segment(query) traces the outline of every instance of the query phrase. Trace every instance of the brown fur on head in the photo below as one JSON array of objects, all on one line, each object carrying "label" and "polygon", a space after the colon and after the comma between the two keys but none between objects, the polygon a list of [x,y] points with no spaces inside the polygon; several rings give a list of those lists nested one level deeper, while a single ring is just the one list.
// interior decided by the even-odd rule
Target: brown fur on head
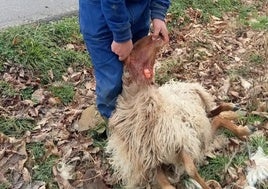
[{"label": "brown fur on head", "polygon": [[125,65],[125,71],[127,71],[129,75],[129,79],[133,82],[134,81],[138,82],[141,84],[148,84],[152,82],[153,81],[154,71],[154,67],[156,56],[160,49],[163,45],[163,41],[161,38],[154,40],[153,41],[152,36],[146,36],[139,40],[135,43],[132,51],[126,60],[124,61]]}]

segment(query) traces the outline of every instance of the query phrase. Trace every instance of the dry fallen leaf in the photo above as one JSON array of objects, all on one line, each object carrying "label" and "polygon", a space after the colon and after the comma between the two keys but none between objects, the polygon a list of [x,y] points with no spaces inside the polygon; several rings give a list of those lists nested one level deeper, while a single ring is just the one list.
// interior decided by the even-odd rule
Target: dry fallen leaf
[{"label": "dry fallen leaf", "polygon": [[224,80],[223,83],[222,87],[219,89],[220,94],[223,96],[227,96],[227,94],[229,90],[231,85],[230,80],[230,78],[228,78]]},{"label": "dry fallen leaf", "polygon": [[33,92],[32,96],[32,100],[33,99],[40,104],[43,104],[45,99],[44,93],[44,89],[40,88],[41,89],[37,89],[37,90]]},{"label": "dry fallen leaf", "polygon": [[56,167],[57,167],[57,171],[62,178],[66,180],[73,179],[75,178],[75,174],[74,169],[75,169],[75,165],[67,164],[63,162],[59,162]]},{"label": "dry fallen leaf", "polygon": [[250,89],[252,86],[252,84],[248,81],[241,77],[239,77],[241,82],[242,87],[246,90]]},{"label": "dry fallen leaf", "polygon": [[29,183],[31,180],[32,179],[30,174],[27,168],[24,167],[22,172],[23,178],[23,180],[27,183]]},{"label": "dry fallen leaf", "polygon": [[256,111],[259,112],[268,112],[268,101],[266,102],[260,102],[258,106]]},{"label": "dry fallen leaf", "polygon": [[74,128],[78,131],[83,131],[91,129],[94,129],[97,125],[103,121],[95,106],[93,105],[91,106],[90,106],[83,111],[80,118],[76,124],[75,123]]},{"label": "dry fallen leaf", "polygon": [[68,44],[64,47],[68,50],[73,50],[75,48],[73,44]]}]

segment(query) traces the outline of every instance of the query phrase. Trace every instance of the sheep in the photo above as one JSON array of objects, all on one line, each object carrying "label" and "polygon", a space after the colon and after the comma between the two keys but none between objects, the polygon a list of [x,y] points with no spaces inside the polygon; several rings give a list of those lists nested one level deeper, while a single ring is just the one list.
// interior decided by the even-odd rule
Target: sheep
[{"label": "sheep", "polygon": [[[246,127],[238,127],[226,119],[216,115],[225,110],[231,110],[234,108],[231,104],[224,103],[217,108],[213,109],[216,106],[212,96],[198,83],[185,83],[172,81],[162,86],[157,86],[154,82],[154,65],[157,53],[163,45],[162,39],[152,40],[151,36],[146,36],[134,44],[134,47],[130,55],[124,62],[123,85],[123,89],[117,100],[117,104],[116,109],[109,120],[109,131],[110,135],[107,143],[106,152],[110,154],[110,161],[116,178],[122,181],[126,188],[141,188],[156,180],[161,189],[174,189],[169,180],[165,171],[164,166],[171,165],[175,167],[173,176],[178,177],[185,171],[188,175],[194,179],[205,189],[210,188],[197,172],[196,164],[201,162],[216,130],[220,127],[225,127],[233,131],[237,136],[242,137],[250,134],[250,130]],[[211,121],[209,117],[217,116]]]}]

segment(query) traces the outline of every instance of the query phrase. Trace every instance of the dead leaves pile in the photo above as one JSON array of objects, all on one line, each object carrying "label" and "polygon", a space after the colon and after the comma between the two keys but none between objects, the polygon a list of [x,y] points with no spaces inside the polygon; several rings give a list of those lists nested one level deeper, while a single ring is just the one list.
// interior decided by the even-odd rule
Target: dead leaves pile
[{"label": "dead leaves pile", "polygon": [[[201,14],[198,10],[189,9],[187,12],[189,17],[192,21],[189,25],[171,32],[171,39],[170,46],[165,49],[162,54],[162,59],[160,59],[161,66],[171,61],[176,63],[176,64],[170,73],[173,79],[185,81],[200,82],[220,101],[231,101],[240,105],[253,112],[267,118],[268,82],[268,31],[254,31],[244,27],[239,27],[234,15],[226,15],[222,18],[212,17],[211,22],[206,25],[199,24],[196,20]],[[257,58],[253,59],[255,56],[260,58],[259,63]]]},{"label": "dead leaves pile", "polygon": [[[189,9],[187,13],[192,22],[188,25],[177,30],[172,31],[170,46],[163,50],[157,69],[160,76],[163,72],[162,67],[171,62],[176,63],[174,67],[171,66],[172,72],[169,71],[173,79],[184,81],[200,82],[216,97],[217,101],[230,101],[235,103],[240,106],[239,116],[245,117],[253,115],[257,115],[263,118],[264,122],[256,122],[253,126],[258,131],[252,136],[264,136],[267,140],[268,136],[268,132],[267,128],[268,124],[267,118],[268,112],[268,31],[254,31],[244,27],[239,27],[233,15],[226,15],[222,18],[212,17],[210,23],[206,25],[202,25],[196,22],[201,13],[197,10]],[[207,154],[209,158],[217,155],[226,154],[231,157],[230,161],[226,167],[223,175],[220,175],[221,181],[221,185],[225,188],[232,188],[241,189],[247,187],[247,181],[245,167],[235,167],[231,166],[232,161],[236,154],[247,150],[247,143],[232,137],[227,141],[223,139],[215,142],[216,148],[222,149],[211,154]],[[256,59],[252,60],[252,56],[263,57],[262,63],[258,63]],[[250,167],[254,167],[254,162],[244,162]],[[246,125],[245,121],[238,124]]]},{"label": "dead leaves pile", "polygon": [[[41,86],[39,78],[35,76],[33,72],[7,62],[5,66],[5,70],[0,79],[13,85],[18,93],[27,87],[33,87],[32,100],[23,100],[20,95],[0,99],[0,106],[1,117],[24,118],[36,121],[36,127],[19,138],[10,137],[0,134],[0,183],[5,183],[15,189],[26,188],[46,188],[47,182],[32,180],[32,171],[35,161],[26,148],[27,143],[42,142],[47,150],[43,159],[53,156],[57,157],[53,169],[54,178],[59,187],[63,189],[82,188],[108,188],[101,183],[110,179],[107,160],[101,149],[95,146],[93,139],[87,136],[84,127],[79,132],[75,125],[84,109],[94,103],[94,79],[91,68],[83,68],[79,72],[70,67],[62,77],[65,82],[70,82],[75,86],[76,92],[73,102],[68,105],[62,105],[60,99],[55,97],[47,90],[47,86]],[[248,28],[238,27],[233,15],[226,15],[221,19],[213,16],[207,25],[201,25],[197,21],[201,14],[198,10],[188,9],[187,14],[192,22],[182,28],[172,30],[170,38],[170,45],[164,50],[160,59],[161,64],[170,59],[176,62],[175,68],[168,73],[175,79],[200,82],[219,100],[231,101],[250,111],[246,114],[256,114],[263,117],[267,120],[268,78],[268,49],[268,33],[263,31],[253,31]],[[235,181],[238,186],[245,182],[245,176],[241,167],[229,168],[225,171],[229,173],[224,184],[227,186]],[[251,54],[256,54],[266,58],[264,64],[254,64],[250,59]],[[236,140],[230,140],[228,148],[232,149],[237,148],[241,144]],[[266,121],[260,129],[261,133],[268,137],[268,129]],[[51,82],[55,78],[51,70],[50,75]],[[94,179],[95,185],[91,184]]]},{"label": "dead leaves pile", "polygon": [[[78,72],[74,72],[72,68],[68,68],[68,72],[63,77],[63,81],[72,83],[75,86],[76,92],[73,102],[68,106],[64,106],[60,100],[49,92],[48,87],[40,84],[40,79],[35,77],[32,72],[21,67],[6,63],[6,72],[1,76],[1,80],[10,83],[16,90],[16,95],[8,98],[1,98],[1,118],[27,119],[34,120],[36,125],[32,131],[25,132],[24,135],[18,138],[13,137],[9,137],[1,133],[0,138],[0,166],[1,170],[0,177],[0,183],[4,183],[8,186],[19,189],[20,188],[48,188],[48,182],[32,180],[32,174],[36,166],[35,157],[31,156],[29,151],[26,147],[27,144],[36,143],[43,143],[45,148],[45,156],[40,160],[45,162],[48,157],[56,157],[55,165],[53,167],[53,172],[55,181],[61,189],[80,188],[87,188],[86,185],[94,180],[102,178],[106,174],[102,170],[102,166],[101,162],[103,157],[99,155],[101,149],[93,145],[93,139],[87,136],[87,132],[78,132],[78,128],[75,124],[78,120],[82,111],[92,104],[95,100],[94,91],[95,85],[91,68],[85,68]],[[25,100],[19,95],[21,90],[25,89],[26,87],[30,87],[34,89],[30,99]],[[54,83],[51,85],[57,85],[60,83]],[[53,81],[53,76],[51,73],[51,78]]]}]

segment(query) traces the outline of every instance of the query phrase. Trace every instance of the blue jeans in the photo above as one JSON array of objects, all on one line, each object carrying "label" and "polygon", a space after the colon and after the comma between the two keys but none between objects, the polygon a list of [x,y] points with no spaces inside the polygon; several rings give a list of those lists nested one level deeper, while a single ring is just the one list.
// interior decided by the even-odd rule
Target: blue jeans
[{"label": "blue jeans", "polygon": [[[118,60],[118,56],[111,51],[111,45],[113,40],[113,36],[106,22],[101,10],[101,0],[79,0],[79,9],[80,28],[93,65],[96,82],[96,104],[99,111],[102,116],[109,118],[115,108],[118,95],[122,92],[122,85],[123,63]],[[140,7],[139,3],[128,3],[127,6],[129,14],[130,22],[131,22],[132,38],[133,42],[147,35],[148,35],[150,23],[149,1],[145,1],[147,4]]]}]

